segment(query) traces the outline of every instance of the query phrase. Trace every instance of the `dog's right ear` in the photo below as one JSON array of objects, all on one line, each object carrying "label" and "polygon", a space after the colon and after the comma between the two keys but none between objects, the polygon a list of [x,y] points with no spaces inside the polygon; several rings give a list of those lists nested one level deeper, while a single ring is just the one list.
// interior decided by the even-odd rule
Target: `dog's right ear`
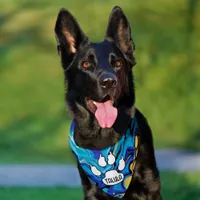
[{"label": "dog's right ear", "polygon": [[112,11],[109,18],[109,21],[105,37],[106,40],[113,41],[124,55],[127,60],[131,63],[132,66],[135,65],[135,60],[133,56],[133,52],[135,48],[135,46],[131,37],[131,28],[126,16],[125,15],[121,8],[117,6],[115,6]]},{"label": "dog's right ear", "polygon": [[68,68],[73,59],[73,58],[80,46],[83,42],[87,42],[88,40],[75,19],[69,11],[63,8],[62,8],[58,14],[57,20],[55,26],[55,31],[57,43],[57,47],[58,53],[61,56],[64,66],[65,64],[64,68]]}]

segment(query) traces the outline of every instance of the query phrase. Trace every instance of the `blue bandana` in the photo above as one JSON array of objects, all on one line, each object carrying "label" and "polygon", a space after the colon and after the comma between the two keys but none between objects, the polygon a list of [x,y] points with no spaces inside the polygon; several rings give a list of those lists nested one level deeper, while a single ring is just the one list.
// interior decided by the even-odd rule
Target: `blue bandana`
[{"label": "blue bandana", "polygon": [[109,195],[115,197],[122,198],[125,194],[125,193],[128,188],[131,181],[135,166],[136,159],[138,150],[138,126],[135,116],[129,125],[128,129],[127,129],[125,134],[123,134],[119,141],[115,144],[111,146],[101,150],[95,150],[85,149],[80,147],[76,145],[73,134],[75,126],[75,121],[72,122],[70,132],[69,139],[69,143],[73,153],[76,157],[80,164],[80,165],[92,183]]}]

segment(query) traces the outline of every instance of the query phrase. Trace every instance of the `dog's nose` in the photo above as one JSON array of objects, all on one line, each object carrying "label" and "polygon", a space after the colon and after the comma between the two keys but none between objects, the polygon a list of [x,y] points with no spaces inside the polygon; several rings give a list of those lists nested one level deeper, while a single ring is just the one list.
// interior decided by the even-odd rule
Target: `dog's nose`
[{"label": "dog's nose", "polygon": [[101,75],[100,79],[100,83],[101,87],[105,89],[114,88],[117,86],[117,78],[114,74],[109,73]]}]

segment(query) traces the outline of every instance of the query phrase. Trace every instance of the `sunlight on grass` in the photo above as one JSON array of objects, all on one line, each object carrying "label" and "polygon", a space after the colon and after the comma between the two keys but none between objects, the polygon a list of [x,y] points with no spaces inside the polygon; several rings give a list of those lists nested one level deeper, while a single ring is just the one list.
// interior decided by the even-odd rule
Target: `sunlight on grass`
[{"label": "sunlight on grass", "polygon": [[[199,180],[200,174],[198,173],[188,173],[184,174],[180,173],[166,173],[166,172],[161,174],[162,184],[162,191],[163,199],[184,200],[190,200],[192,195],[192,200],[199,200],[200,192],[200,184]],[[7,187],[3,188],[0,188],[0,199],[6,200],[10,200],[14,198],[16,200],[28,200],[26,199],[33,200],[31,199],[38,200],[50,200],[59,199],[57,200],[66,199],[74,199],[79,200],[83,199],[83,195],[82,190],[81,188],[59,188],[61,187],[55,188],[12,188]]]}]

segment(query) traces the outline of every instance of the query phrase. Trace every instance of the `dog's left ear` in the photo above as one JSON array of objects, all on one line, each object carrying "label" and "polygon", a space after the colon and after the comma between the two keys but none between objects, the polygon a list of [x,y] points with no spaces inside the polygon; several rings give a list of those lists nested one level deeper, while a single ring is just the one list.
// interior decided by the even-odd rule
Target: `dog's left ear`
[{"label": "dog's left ear", "polygon": [[129,61],[132,66],[135,65],[135,60],[133,56],[133,52],[135,48],[134,44],[131,37],[131,29],[128,21],[125,15],[120,7],[116,6],[117,7],[114,7],[110,15],[109,20],[109,21],[105,37],[106,40],[113,41],[124,55],[127,60]]},{"label": "dog's left ear", "polygon": [[64,67],[68,69],[76,53],[81,45],[82,44],[88,41],[88,39],[83,32],[79,26],[76,20],[71,13],[67,10],[63,8],[62,8],[58,14],[57,20],[55,26],[55,31],[57,43],[57,48],[58,52],[61,56],[64,61],[65,65]]}]

